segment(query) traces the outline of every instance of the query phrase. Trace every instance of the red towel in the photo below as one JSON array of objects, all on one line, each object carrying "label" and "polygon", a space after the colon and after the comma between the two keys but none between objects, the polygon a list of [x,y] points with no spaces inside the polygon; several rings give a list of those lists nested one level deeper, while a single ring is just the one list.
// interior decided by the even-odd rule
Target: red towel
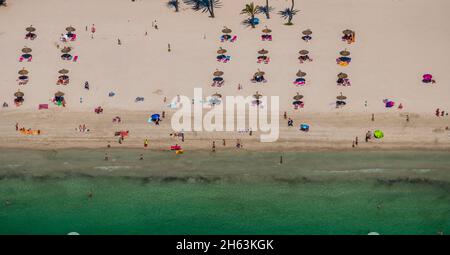
[{"label": "red towel", "polygon": [[39,104],[39,110],[44,109],[48,109],[48,104]]}]

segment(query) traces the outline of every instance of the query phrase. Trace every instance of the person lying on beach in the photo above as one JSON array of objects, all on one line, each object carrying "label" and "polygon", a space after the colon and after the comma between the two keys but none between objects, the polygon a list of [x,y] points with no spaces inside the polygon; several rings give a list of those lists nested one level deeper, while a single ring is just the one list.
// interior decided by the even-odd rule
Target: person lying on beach
[{"label": "person lying on beach", "polygon": [[304,63],[306,61],[312,62],[313,60],[308,56],[310,55],[302,55],[298,58],[300,62],[300,63]]}]

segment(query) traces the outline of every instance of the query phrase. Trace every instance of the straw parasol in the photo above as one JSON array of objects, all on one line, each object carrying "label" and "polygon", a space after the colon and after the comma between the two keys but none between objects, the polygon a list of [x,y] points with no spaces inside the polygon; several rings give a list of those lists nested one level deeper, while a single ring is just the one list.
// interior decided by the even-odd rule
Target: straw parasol
[{"label": "straw parasol", "polygon": [[29,73],[24,67],[22,70],[18,71],[18,74],[21,75],[27,75]]},{"label": "straw parasol", "polygon": [[263,95],[259,94],[258,90],[253,96],[254,98],[258,99],[262,97],[262,96]]},{"label": "straw parasol", "polygon": [[218,51],[216,52],[219,54],[223,54],[227,52],[228,51],[220,47]]},{"label": "straw parasol", "polygon": [[299,70],[296,75],[298,76],[296,77],[303,77],[307,75],[306,73],[301,71],[302,70]]},{"label": "straw parasol", "polygon": [[36,29],[31,25],[25,29],[27,32],[34,32]]},{"label": "straw parasol", "polygon": [[71,51],[71,48],[69,47],[65,47],[60,51],[63,53],[67,53]]},{"label": "straw parasol", "polygon": [[261,76],[265,75],[265,72],[263,71],[257,70],[259,71],[255,73],[255,76]]},{"label": "straw parasol", "polygon": [[62,69],[57,72],[60,74],[68,74],[69,72],[70,71],[66,69]]},{"label": "straw parasol", "polygon": [[216,71],[212,74],[215,76],[219,77],[223,75],[225,73],[223,71],[219,71],[217,68]]},{"label": "straw parasol", "polygon": [[258,51],[258,53],[264,55],[268,53],[270,51],[263,49],[262,49]]},{"label": "straw parasol", "polygon": [[265,27],[262,31],[263,33],[268,34],[272,32],[272,30],[267,28],[267,26],[265,26]]},{"label": "straw parasol", "polygon": [[338,100],[343,100],[347,99],[347,97],[342,95],[342,93],[340,93],[340,95],[336,97]]},{"label": "straw parasol", "polygon": [[13,94],[15,95],[13,96],[18,97],[23,97],[24,95],[24,93],[19,90]]},{"label": "straw parasol", "polygon": [[28,53],[32,52],[32,49],[27,47],[24,47],[22,50],[23,53]]},{"label": "straw parasol", "polygon": [[351,30],[347,29],[342,32],[346,35],[349,35],[353,33],[355,33]]},{"label": "straw parasol", "polygon": [[301,95],[298,93],[292,98],[295,100],[299,100],[303,98],[303,95]]},{"label": "straw parasol", "polygon": [[66,31],[70,32],[74,32],[76,29],[74,27],[70,26],[68,27],[66,27]]},{"label": "straw parasol", "polygon": [[212,96],[212,97],[221,98],[222,96],[222,95],[218,93],[214,93]]},{"label": "straw parasol", "polygon": [[55,97],[61,97],[65,95],[63,92],[59,91],[55,93]]},{"label": "straw parasol", "polygon": [[349,76],[345,73],[341,73],[343,72],[339,73],[338,76],[337,74],[338,78],[343,79],[345,79]]},{"label": "straw parasol", "polygon": [[341,56],[349,56],[350,54],[350,52],[346,50],[342,51],[340,53]]},{"label": "straw parasol", "polygon": [[301,50],[300,49],[299,54],[304,55],[310,54],[309,53],[309,51],[307,50]]},{"label": "straw parasol", "polygon": [[312,33],[313,32],[309,29],[305,30],[301,33],[304,35],[311,35]]},{"label": "straw parasol", "polygon": [[224,29],[222,31],[223,33],[228,34],[232,32],[232,30],[228,28],[225,26],[224,25]]}]

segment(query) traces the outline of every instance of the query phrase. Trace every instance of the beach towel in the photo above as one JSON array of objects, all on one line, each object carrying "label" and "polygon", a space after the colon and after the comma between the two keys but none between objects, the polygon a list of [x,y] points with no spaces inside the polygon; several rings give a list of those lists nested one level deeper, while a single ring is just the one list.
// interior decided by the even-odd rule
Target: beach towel
[{"label": "beach towel", "polygon": [[78,56],[74,56],[73,61],[73,62],[77,62],[78,58]]},{"label": "beach towel", "polygon": [[236,35],[232,37],[234,38],[231,39],[231,42],[235,42],[237,40],[237,36]]},{"label": "beach towel", "polygon": [[37,109],[41,110],[44,109],[48,109],[49,105],[48,107],[48,104],[39,104],[39,108]]}]

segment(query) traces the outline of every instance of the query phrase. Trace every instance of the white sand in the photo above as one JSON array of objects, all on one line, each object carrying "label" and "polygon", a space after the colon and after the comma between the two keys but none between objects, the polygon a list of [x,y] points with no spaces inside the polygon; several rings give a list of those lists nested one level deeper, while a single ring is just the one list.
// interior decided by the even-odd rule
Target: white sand
[{"label": "white sand", "polygon": [[[450,4],[449,0],[325,0],[317,1],[311,0],[295,1],[300,12],[293,20],[294,26],[283,26],[284,21],[274,12],[270,20],[266,20],[264,15],[258,15],[262,23],[255,29],[244,27],[241,23],[245,17],[239,14],[247,0],[225,0],[222,8],[216,10],[216,19],[208,18],[207,14],[194,12],[183,5],[179,13],[167,8],[164,1],[150,0],[94,0],[43,0],[39,1],[9,0],[8,7],[0,7],[0,103],[7,102],[11,107],[0,109],[0,115],[9,121],[1,126],[2,135],[12,138],[18,135],[12,130],[15,120],[25,125],[30,112],[35,112],[39,103],[47,103],[57,90],[66,92],[67,108],[54,110],[62,113],[61,118],[74,119],[79,118],[74,127],[86,121],[110,121],[104,120],[93,113],[93,108],[100,105],[108,112],[119,114],[125,110],[154,111],[169,110],[162,102],[165,95],[169,100],[177,94],[191,96],[195,87],[201,87],[207,95],[218,92],[224,95],[252,95],[256,90],[263,94],[280,96],[280,110],[288,112],[298,120],[305,113],[313,119],[319,113],[339,119],[339,111],[364,120],[372,113],[390,113],[394,123],[400,113],[415,113],[430,117],[437,108],[450,111],[450,47],[450,33],[447,28],[450,18],[447,14]],[[77,29],[78,40],[69,44],[79,59],[77,63],[61,61],[60,52],[55,46],[61,34],[69,24]],[[17,73],[23,66],[30,71],[30,83],[19,88],[25,93],[25,104],[18,108],[13,105],[13,93],[17,91]],[[218,89],[210,87],[213,71],[217,68],[224,70],[226,85]],[[345,49],[351,51],[352,63],[347,67],[340,67],[335,62],[338,52]],[[220,43],[219,38],[224,25],[232,29],[239,39],[233,43]],[[70,69],[71,83],[66,87],[55,85],[60,68]],[[258,67],[265,71],[268,83],[261,85],[252,84],[249,80]],[[336,75],[340,72],[348,73],[352,82],[352,87],[336,87]],[[232,57],[231,62],[225,64],[215,61],[216,52],[219,47],[225,48]],[[297,87],[292,83],[299,68],[307,73],[308,86]],[[342,29],[356,30],[356,43],[349,45],[341,41]],[[294,112],[291,103],[296,91],[304,95],[305,108]],[[256,63],[257,50],[266,48],[272,61],[268,65]],[[33,59],[32,63],[18,61],[23,45],[32,48]],[[348,96],[347,107],[336,110],[333,104],[340,91]],[[297,58],[300,49],[308,49],[314,62],[299,64]],[[35,41],[24,40],[25,28],[31,24],[37,29],[38,37]],[[260,36],[265,24],[273,31],[273,42],[261,42]],[[404,109],[385,109],[382,100],[387,98],[403,104]],[[431,73],[438,83],[426,86],[420,81],[423,73]],[[300,39],[301,31],[308,28],[313,31],[313,40],[307,43]],[[290,5],[290,1],[270,0],[277,11]],[[436,126],[427,128],[431,135],[434,128],[449,126],[449,117],[437,121]],[[366,126],[358,130],[348,130],[349,139],[357,134],[362,139]],[[340,136],[340,131],[331,129],[324,139]],[[93,23],[97,30],[92,40],[88,31]],[[133,101],[138,95],[146,98],[141,104]],[[85,81],[89,81],[91,88],[88,92],[83,87]],[[152,20],[156,20],[160,30],[152,29]],[[405,141],[416,141],[413,132]],[[364,125],[356,120],[347,126]],[[244,90],[237,91],[237,83],[243,84]],[[107,96],[113,90],[117,95],[112,98]],[[152,93],[159,89],[164,92],[159,95]],[[172,52],[167,51],[167,43],[171,44]],[[89,111],[80,117],[76,112]],[[256,4],[265,4],[263,0],[257,0]],[[123,45],[116,45],[119,37]],[[147,121],[142,116],[142,125]],[[170,130],[167,122],[166,134]],[[83,96],[83,104],[78,103]],[[363,106],[367,99],[368,107]],[[297,131],[292,136],[299,136]]]}]

